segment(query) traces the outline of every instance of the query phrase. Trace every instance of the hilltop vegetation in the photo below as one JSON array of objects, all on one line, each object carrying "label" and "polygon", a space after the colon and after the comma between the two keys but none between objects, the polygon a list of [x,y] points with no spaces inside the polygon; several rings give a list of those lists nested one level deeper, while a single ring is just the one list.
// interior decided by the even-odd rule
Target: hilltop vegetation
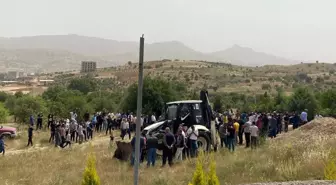
[{"label": "hilltop vegetation", "polygon": [[[208,89],[210,93],[210,99],[214,106],[214,110],[220,112],[232,108],[237,108],[243,111],[261,111],[265,112],[276,111],[301,111],[308,108],[310,118],[317,113],[325,115],[335,115],[336,105],[335,74],[334,70],[336,66],[332,64],[302,64],[294,66],[268,66],[253,68],[205,62],[163,61],[159,62],[149,62],[145,64],[145,75],[143,99],[143,110],[145,114],[155,113],[160,115],[165,103],[171,101],[186,99],[199,99],[199,89]],[[47,113],[51,112],[61,117],[66,117],[70,111],[76,110],[80,117],[87,111],[91,113],[97,111],[105,110],[113,112],[117,111],[136,112],[137,74],[137,68],[135,64],[130,63],[122,67],[101,69],[94,74],[53,74],[57,84],[48,88],[41,96],[24,95],[18,92],[15,96],[3,94],[1,100],[8,112],[16,117],[18,122],[25,122],[29,115],[40,112]]]}]

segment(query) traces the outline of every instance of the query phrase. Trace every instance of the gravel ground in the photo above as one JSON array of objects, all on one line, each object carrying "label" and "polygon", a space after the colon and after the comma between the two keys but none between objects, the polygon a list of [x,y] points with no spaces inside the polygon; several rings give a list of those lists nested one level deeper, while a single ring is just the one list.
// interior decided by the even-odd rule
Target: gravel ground
[{"label": "gravel ground", "polygon": [[278,182],[262,183],[246,184],[243,185],[336,185],[336,181],[292,181],[290,182]]}]

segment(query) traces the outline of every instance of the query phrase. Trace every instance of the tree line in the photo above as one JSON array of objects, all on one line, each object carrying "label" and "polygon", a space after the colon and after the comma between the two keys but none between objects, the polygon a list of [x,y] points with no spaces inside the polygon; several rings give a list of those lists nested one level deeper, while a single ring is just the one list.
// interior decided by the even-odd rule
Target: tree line
[{"label": "tree line", "polygon": [[[137,104],[137,83],[132,84],[127,88],[118,87],[113,84],[113,88],[102,88],[98,80],[92,77],[86,77],[84,78],[73,78],[66,84],[59,84],[49,87],[42,95],[34,96],[20,92],[11,95],[4,92],[0,92],[0,122],[5,122],[7,117],[10,115],[14,116],[16,122],[23,123],[28,122],[30,115],[36,115],[40,113],[44,115],[51,113],[61,118],[65,118],[69,117],[69,112],[75,111],[81,119],[86,112],[92,113],[98,111],[119,112],[136,112]],[[270,94],[266,91],[262,94],[252,95],[248,95],[241,93],[226,93],[216,92],[210,93],[210,100],[213,104],[213,109],[218,112],[222,112],[228,109],[235,108],[245,112],[254,111],[266,112],[277,111],[301,111],[308,108],[308,114],[311,118],[317,113],[327,116],[332,115],[336,115],[336,90],[332,89],[321,91],[314,91],[308,87],[298,87],[289,95],[279,88],[276,94]],[[169,80],[161,78],[152,78],[147,75],[144,79],[143,94],[143,114],[153,114],[160,115],[164,110],[166,102],[186,99],[199,99],[199,90],[191,89],[185,83],[174,80]],[[105,87],[109,85],[104,84]]]}]

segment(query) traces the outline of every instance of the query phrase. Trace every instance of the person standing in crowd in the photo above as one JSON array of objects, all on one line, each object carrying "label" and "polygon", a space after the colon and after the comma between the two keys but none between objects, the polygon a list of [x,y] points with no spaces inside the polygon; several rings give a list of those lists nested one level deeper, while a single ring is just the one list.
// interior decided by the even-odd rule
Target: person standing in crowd
[{"label": "person standing in crowd", "polygon": [[299,126],[300,120],[300,116],[299,118],[298,113],[295,112],[292,117],[291,120],[292,125],[293,123],[293,129],[297,129]]},{"label": "person standing in crowd", "polygon": [[0,154],[3,153],[1,154],[5,155],[5,147],[7,146],[4,142],[4,136],[2,135],[0,135]]},{"label": "person standing in crowd", "polygon": [[30,125],[28,129],[28,141],[27,148],[30,144],[30,146],[33,146],[33,140],[32,142],[33,136],[33,125]]},{"label": "person standing in crowd", "polygon": [[70,149],[71,145],[71,135],[69,132],[66,136],[66,140],[65,141],[62,145],[61,147],[64,148],[67,146],[69,146]]},{"label": "person standing in crowd", "polygon": [[123,141],[126,134],[130,135],[129,136],[129,139],[131,139],[130,129],[129,127],[129,123],[126,118],[123,118],[121,124],[121,137]]},{"label": "person standing in crowd", "polygon": [[182,128],[179,128],[178,131],[176,146],[177,149],[175,155],[175,159],[181,161],[183,160],[183,150],[186,144],[185,141],[185,135],[184,137]]},{"label": "person standing in crowd", "polygon": [[[85,125],[86,129],[87,137],[88,141],[90,138],[92,141],[93,137],[93,127],[91,122],[89,121],[87,121]],[[110,134],[111,136],[111,133]]]},{"label": "person standing in crowd", "polygon": [[[132,151],[131,162],[131,166],[134,166],[135,161],[135,157],[136,145],[135,147],[136,141],[136,134],[135,134],[131,141]],[[139,165],[140,163],[141,155],[142,151],[145,146],[145,142],[144,137],[140,137],[140,149],[139,153],[140,155],[138,161],[139,159]],[[125,119],[127,118],[122,118]]]},{"label": "person standing in crowd", "polygon": [[244,128],[244,132],[245,138],[246,148],[249,148],[250,146],[250,127],[252,124],[250,120],[246,122],[243,127]]},{"label": "person standing in crowd", "polygon": [[107,118],[107,123],[106,136],[108,133],[108,131],[110,136],[112,131],[113,122],[111,114],[109,114]]},{"label": "person standing in crowd", "polygon": [[259,129],[256,125],[255,122],[253,122],[251,128],[250,126],[251,140],[251,148],[253,149],[257,147],[258,135]]},{"label": "person standing in crowd", "polygon": [[307,123],[308,121],[308,117],[307,110],[306,108],[303,112],[302,110],[301,116],[300,114],[301,125],[303,125]]},{"label": "person standing in crowd", "polygon": [[227,128],[228,134],[227,139],[228,147],[229,151],[234,152],[235,150],[235,135],[236,137],[235,133],[236,133],[233,121],[231,117],[229,117],[228,120],[228,124]]},{"label": "person standing in crowd", "polygon": [[221,146],[222,148],[226,147],[226,148],[228,147],[227,142],[227,131],[226,124],[222,123],[219,127],[219,130],[218,130],[220,138]]},{"label": "person standing in crowd", "polygon": [[34,126],[34,118],[32,114],[31,114],[29,119],[31,127],[32,126]]},{"label": "person standing in crowd", "polygon": [[80,145],[83,141],[84,137],[84,132],[83,125],[82,124],[78,124],[78,129],[77,133],[78,132],[79,139],[79,143]]},{"label": "person standing in crowd", "polygon": [[195,128],[193,124],[187,131],[187,135],[189,140],[190,140],[191,147],[190,151],[191,157],[195,157],[197,156],[197,152],[198,148],[197,141],[199,134],[198,130],[196,129]]},{"label": "person standing in crowd", "polygon": [[270,136],[271,138],[275,138],[277,135],[277,119],[276,114],[273,114],[270,118]]},{"label": "person standing in crowd", "polygon": [[75,138],[77,137],[76,134],[77,124],[75,120],[71,120],[70,127],[71,141],[74,142],[75,142]]},{"label": "person standing in crowd", "polygon": [[284,116],[284,131],[287,132],[288,132],[289,120],[289,116],[287,112]]},{"label": "person standing in crowd", "polygon": [[237,119],[233,119],[233,124],[235,131],[235,138],[234,136],[235,141],[234,144],[237,145],[238,144],[238,140],[239,126],[240,126],[238,122],[237,123]]},{"label": "person standing in crowd", "polygon": [[154,112],[151,116],[151,124],[155,123],[156,122],[156,118]]},{"label": "person standing in crowd", "polygon": [[57,147],[61,146],[61,137],[60,124],[58,124],[56,125],[55,138],[55,147]]},{"label": "person standing in crowd", "polygon": [[267,137],[269,133],[268,134],[269,130],[269,119],[267,114],[262,114],[262,120],[263,124],[261,125],[263,125],[261,130],[261,134],[259,134],[263,137]]},{"label": "person standing in crowd", "polygon": [[239,121],[239,129],[238,136],[239,140],[238,144],[241,145],[243,145],[243,138],[244,128],[244,124],[245,124],[242,118],[240,118]]},{"label": "person standing in crowd", "polygon": [[66,137],[65,126],[64,124],[61,124],[60,129],[61,142],[60,146],[62,147],[66,141]]},{"label": "person standing in crowd", "polygon": [[148,149],[147,156],[147,167],[150,167],[150,165],[155,166],[156,156],[156,152],[158,144],[158,140],[157,137],[153,136],[152,133],[153,132],[150,132],[146,142],[147,144],[147,151]]},{"label": "person standing in crowd", "polygon": [[54,142],[55,139],[56,125],[55,121],[52,121],[50,124],[50,136],[49,143],[52,142]]},{"label": "person standing in crowd", "polygon": [[54,115],[50,114],[48,116],[48,129],[49,129],[54,120],[53,121],[53,116]]},{"label": "person standing in crowd", "polygon": [[277,114],[276,118],[277,120],[277,134],[281,134],[282,130],[282,118],[280,114]]},{"label": "person standing in crowd", "polygon": [[43,116],[41,112],[40,114],[38,114],[37,122],[36,126],[36,130],[40,130],[38,129],[42,130],[42,125],[43,119],[42,118]]},{"label": "person standing in crowd", "polygon": [[168,126],[165,130],[165,135],[163,139],[164,146],[163,153],[162,162],[162,166],[165,166],[168,158],[168,162],[169,166],[172,166],[173,162],[173,146],[175,145],[176,141],[174,136],[171,132],[169,127]]}]

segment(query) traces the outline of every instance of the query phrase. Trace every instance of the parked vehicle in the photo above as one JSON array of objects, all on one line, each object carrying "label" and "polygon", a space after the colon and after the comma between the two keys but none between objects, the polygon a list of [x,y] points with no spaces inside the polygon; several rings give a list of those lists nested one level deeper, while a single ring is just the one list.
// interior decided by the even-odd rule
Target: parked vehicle
[{"label": "parked vehicle", "polygon": [[3,136],[7,138],[15,138],[17,136],[17,132],[16,128],[13,127],[3,126],[0,125],[0,136]]}]

